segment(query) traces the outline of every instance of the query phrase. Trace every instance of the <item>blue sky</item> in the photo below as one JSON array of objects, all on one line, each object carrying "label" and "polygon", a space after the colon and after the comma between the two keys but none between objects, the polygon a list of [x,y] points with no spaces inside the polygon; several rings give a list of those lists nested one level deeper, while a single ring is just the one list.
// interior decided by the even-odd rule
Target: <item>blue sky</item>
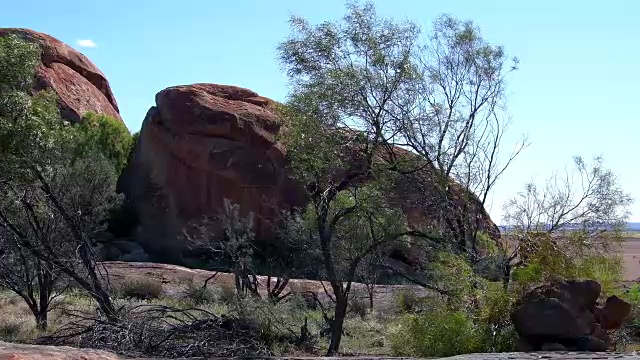
[{"label": "blue sky", "polygon": [[[495,221],[500,222],[502,204],[531,179],[542,180],[555,169],[560,169],[570,162],[573,155],[603,155],[608,166],[614,170],[623,186],[635,198],[640,198],[640,171],[635,159],[640,137],[639,95],[640,66],[640,2],[635,0],[585,1],[538,1],[380,0],[375,2],[379,13],[399,19],[411,19],[429,31],[434,18],[443,13],[475,21],[490,42],[503,45],[508,53],[520,57],[520,69],[509,79],[509,111],[513,117],[510,135],[504,142],[507,147],[523,133],[528,135],[531,145],[516,161],[497,185],[489,209]],[[344,0],[309,1],[305,0],[181,0],[59,0],[55,1],[21,0],[3,2],[0,14],[0,27],[24,27],[47,33],[79,49],[93,61],[107,76],[119,104],[122,116],[130,130],[137,131],[157,92],[169,86],[199,82],[209,82],[242,86],[277,100],[285,100],[288,85],[276,59],[275,47],[289,32],[287,21],[290,14],[302,15],[314,23],[340,17],[344,12]],[[640,221],[640,199],[632,207],[632,221]]]}]

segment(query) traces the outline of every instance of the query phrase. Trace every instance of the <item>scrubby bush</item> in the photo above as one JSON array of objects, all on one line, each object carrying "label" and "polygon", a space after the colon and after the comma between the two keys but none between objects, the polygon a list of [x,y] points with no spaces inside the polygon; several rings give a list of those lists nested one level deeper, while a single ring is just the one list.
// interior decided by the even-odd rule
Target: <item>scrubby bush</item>
[{"label": "scrubby bush", "polygon": [[482,350],[488,352],[501,352],[512,351],[515,347],[516,334],[509,317],[512,305],[515,299],[515,295],[502,287],[502,283],[483,283],[483,289],[480,294],[477,314],[475,314],[475,321],[482,335]]},{"label": "scrubby bush", "polygon": [[466,312],[443,309],[441,310],[414,315],[405,315],[392,332],[391,339],[391,348],[394,355],[399,356],[444,357],[479,351],[482,346],[482,334],[475,326],[472,319]]},{"label": "scrubby bush", "polygon": [[403,290],[395,295],[395,301],[398,312],[403,313],[407,313],[414,312],[417,308],[420,302],[420,298],[414,291],[408,290]]},{"label": "scrubby bush", "polygon": [[7,322],[9,323],[0,324],[0,340],[11,342],[17,340],[23,329],[22,327],[22,323],[16,322]]},{"label": "scrubby bush", "polygon": [[356,297],[355,297],[350,300],[349,305],[349,311],[353,313],[358,315],[360,318],[364,318],[366,315],[368,311],[368,305],[366,300],[362,298]]},{"label": "scrubby bush", "polygon": [[76,151],[81,154],[91,150],[96,150],[102,154],[113,163],[116,172],[120,173],[126,164],[133,144],[134,139],[123,122],[107,115],[89,112],[85,114],[78,128],[78,142]]},{"label": "scrubby bush", "polygon": [[183,296],[188,300],[197,305],[207,303],[213,303],[216,298],[216,293],[211,289],[209,287],[197,286],[192,281],[188,283],[183,291]]},{"label": "scrubby bush", "polygon": [[616,350],[623,351],[627,350],[627,347],[632,343],[638,343],[640,339],[640,284],[635,284],[617,295],[632,305],[630,314],[621,328],[616,330],[613,335],[614,341],[616,345]]},{"label": "scrubby bush", "polygon": [[218,297],[219,301],[225,304],[230,304],[235,302],[238,298],[238,293],[237,295],[236,290],[233,286],[224,283],[220,285]]},{"label": "scrubby bush", "polygon": [[158,299],[162,293],[163,287],[162,282],[156,279],[140,277],[131,277],[115,287],[115,291],[119,298],[130,298],[144,300]]}]

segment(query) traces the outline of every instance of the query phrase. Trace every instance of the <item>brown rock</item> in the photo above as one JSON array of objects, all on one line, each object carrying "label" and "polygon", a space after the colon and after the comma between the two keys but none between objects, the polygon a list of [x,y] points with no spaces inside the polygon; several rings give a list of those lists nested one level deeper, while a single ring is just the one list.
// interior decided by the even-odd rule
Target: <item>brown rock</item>
[{"label": "brown rock", "polygon": [[591,325],[595,319],[588,309],[594,305],[601,291],[600,284],[594,281],[568,281],[547,284],[534,289],[517,302],[511,316],[512,321],[516,331],[522,338],[545,339],[545,342],[553,342],[555,338],[559,342],[565,339],[577,339],[591,334]]},{"label": "brown rock", "polygon": [[625,320],[629,315],[631,311],[631,304],[614,295],[608,298],[605,303],[604,307],[598,309],[596,313],[599,322],[604,330],[616,329],[622,326]]},{"label": "brown rock", "polygon": [[549,351],[553,352],[558,351],[566,351],[567,349],[566,347],[561,344],[557,343],[544,343],[542,346],[541,350],[544,351]]},{"label": "brown rock", "polygon": [[47,346],[19,344],[0,342],[0,360],[89,360],[117,360],[121,358],[115,354],[104,351],[89,349],[79,349],[62,346],[58,347],[54,346]]},{"label": "brown rock", "polygon": [[[285,148],[274,139],[280,130],[280,123],[273,108],[274,102],[250,90],[232,86],[209,84],[195,84],[168,88],[156,94],[156,106],[150,109],[143,123],[139,139],[129,164],[120,178],[119,187],[134,205],[141,221],[139,238],[150,254],[178,255],[181,246],[174,240],[188,222],[199,220],[203,215],[216,216],[222,208],[224,198],[238,203],[243,213],[252,212],[255,216],[255,230],[257,241],[268,240],[273,237],[273,222],[282,209],[304,205],[307,201],[303,187],[291,179],[286,169]],[[421,200],[432,198],[424,191],[429,191],[430,175],[426,172],[414,181],[398,182],[390,199],[404,210],[411,224],[434,222],[434,214],[441,214],[443,210],[433,211],[435,206]],[[499,231],[480,205],[476,210],[489,233],[499,236]],[[461,190],[452,183],[451,191],[460,196]],[[450,224],[456,224],[455,219],[451,219]],[[427,186],[415,186],[419,183]]]},{"label": "brown rock", "polygon": [[236,87],[207,84],[196,84],[188,86],[178,86],[165,89],[156,95],[156,106],[150,109],[143,123],[139,140],[130,163],[120,179],[120,187],[135,205],[141,221],[140,240],[151,254],[176,255],[181,246],[174,240],[188,221],[197,220],[204,215],[215,216],[222,209],[224,198],[240,205],[242,213],[255,213],[254,230],[258,239],[271,237],[272,222],[280,209],[303,204],[305,193],[285,174],[284,149],[274,139],[281,125],[269,107],[270,101],[249,90]]},{"label": "brown rock", "polygon": [[611,345],[610,339],[603,339],[595,337],[589,337],[588,340],[587,347],[587,351],[594,352],[604,352],[609,350],[612,344]]},{"label": "brown rock", "polygon": [[59,105],[63,118],[73,122],[78,122],[86,112],[93,112],[108,115],[121,120],[118,107],[108,82],[102,72],[82,54],[60,41],[46,34],[27,29],[13,28],[0,28],[0,37],[14,34],[25,40],[37,43],[42,49],[42,62],[37,71],[36,78],[36,90],[51,89],[59,96]]},{"label": "brown rock", "polygon": [[516,351],[521,352],[530,352],[534,351],[534,349],[533,345],[523,338],[519,338],[516,340],[515,347]]},{"label": "brown rock", "polygon": [[596,304],[601,290],[600,284],[594,281],[565,281],[546,284],[532,290],[516,302],[511,317],[515,329],[524,343],[536,344],[541,345],[545,343],[558,343],[570,349],[585,351],[597,352],[609,350],[613,344],[612,339],[607,330],[620,326],[630,311],[630,305],[616,297],[610,297],[603,308],[598,308]]}]

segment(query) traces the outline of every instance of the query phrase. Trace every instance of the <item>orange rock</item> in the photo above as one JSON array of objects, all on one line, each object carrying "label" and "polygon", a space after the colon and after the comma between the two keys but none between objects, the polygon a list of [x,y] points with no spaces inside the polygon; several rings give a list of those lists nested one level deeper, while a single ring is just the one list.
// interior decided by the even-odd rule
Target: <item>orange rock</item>
[{"label": "orange rock", "polygon": [[[250,90],[233,86],[210,84],[194,84],[167,88],[156,95],[156,106],[150,109],[143,123],[138,143],[132,157],[119,182],[119,188],[134,205],[141,223],[139,238],[150,255],[162,254],[157,261],[171,261],[175,259],[165,257],[179,256],[181,245],[174,241],[187,223],[201,219],[203,215],[218,216],[225,198],[239,204],[242,213],[255,214],[254,229],[257,241],[273,239],[273,223],[282,210],[306,204],[307,199],[303,186],[292,179],[287,170],[284,147],[275,140],[281,129],[281,124],[273,108],[274,102]],[[388,198],[405,212],[410,225],[423,224],[436,220],[434,216],[453,211],[433,201],[434,186],[429,171],[425,170],[413,179],[398,181]],[[486,231],[495,237],[499,237],[499,231],[477,199],[473,197],[476,201],[475,209]],[[453,183],[448,190],[462,200],[462,187]],[[455,213],[448,223],[458,224]],[[461,201],[452,205],[462,210]],[[411,262],[415,262],[409,254],[403,254]],[[397,148],[397,152],[405,154],[405,150]],[[211,229],[217,234],[221,229]]]},{"label": "orange rock", "polygon": [[19,344],[0,342],[0,360],[89,360],[119,360],[121,358],[115,354],[104,351],[89,349],[79,349],[62,346],[47,346]]},{"label": "orange rock", "polygon": [[37,43],[42,48],[41,65],[37,68],[36,81],[36,90],[51,89],[58,95],[60,109],[64,118],[72,122],[78,122],[86,112],[93,112],[108,115],[121,120],[118,107],[108,82],[102,72],[86,57],[66,44],[51,36],[28,29],[14,28],[0,28],[0,38],[12,34],[28,41]]}]

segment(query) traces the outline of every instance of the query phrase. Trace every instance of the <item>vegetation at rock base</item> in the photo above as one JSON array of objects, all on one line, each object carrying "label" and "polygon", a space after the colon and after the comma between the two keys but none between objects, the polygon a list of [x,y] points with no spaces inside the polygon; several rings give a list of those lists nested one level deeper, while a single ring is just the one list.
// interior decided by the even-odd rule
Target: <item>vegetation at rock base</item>
[{"label": "vegetation at rock base", "polygon": [[129,154],[134,143],[134,137],[122,122],[106,115],[91,113],[86,113],[77,129],[79,134],[77,142],[77,152],[79,155],[94,151],[99,152],[114,164],[115,170],[118,174],[123,170],[128,160]]},{"label": "vegetation at rock base", "polygon": [[[55,93],[35,90],[33,82],[40,57],[39,47],[14,36],[0,37],[0,287],[0,340],[103,348],[127,356],[178,357],[369,354],[436,357],[475,352],[514,351],[517,337],[510,315],[516,300],[541,283],[571,279],[592,279],[601,283],[604,295],[618,295],[635,306],[625,326],[615,333],[618,347],[640,336],[640,289],[621,289],[622,257],[616,252],[623,238],[621,226],[628,218],[631,199],[599,156],[591,164],[576,156],[573,169],[549,179],[543,187],[529,183],[504,206],[510,228],[501,235],[481,220],[488,196],[528,141],[522,139],[511,153],[501,154],[503,136],[510,120],[506,111],[506,78],[517,69],[518,59],[509,59],[502,47],[489,43],[474,24],[442,15],[425,41],[417,25],[378,16],[372,3],[350,3],[342,20],[314,25],[299,17],[291,17],[291,33],[278,47],[279,59],[293,89],[287,101],[277,109],[284,126],[277,139],[286,146],[289,168],[295,179],[306,186],[307,206],[281,213],[275,246],[292,252],[273,254],[255,245],[254,215],[228,200],[218,214],[203,214],[203,219],[186,225],[181,240],[228,266],[229,278],[222,271],[182,283],[145,275],[113,277],[97,254],[101,243],[135,233],[128,205],[116,191],[117,176],[124,170],[140,134],[131,135],[122,122],[102,114],[86,113],[80,123],[72,126],[61,118]],[[413,222],[397,199],[390,195],[404,183],[419,188],[412,205],[430,213],[434,218],[428,223]],[[320,281],[293,279],[299,273],[315,273]],[[417,261],[397,265],[396,254],[410,255]],[[221,223],[223,237],[211,230]]]}]

